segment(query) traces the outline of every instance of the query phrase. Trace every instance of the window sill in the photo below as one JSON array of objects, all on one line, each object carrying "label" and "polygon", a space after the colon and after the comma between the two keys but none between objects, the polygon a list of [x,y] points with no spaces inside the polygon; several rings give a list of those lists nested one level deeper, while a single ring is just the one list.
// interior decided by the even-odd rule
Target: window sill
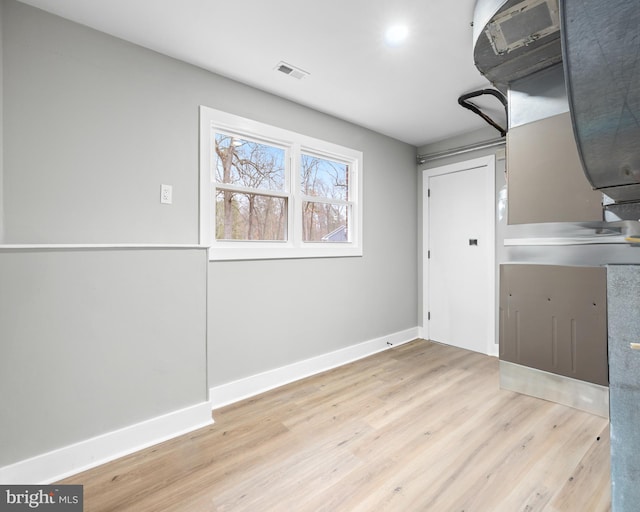
[{"label": "window sill", "polygon": [[356,257],[362,257],[363,253],[362,249],[358,247],[315,247],[293,248],[285,246],[284,247],[236,248],[225,247],[221,248],[209,248],[209,261],[265,260],[274,259],[329,258]]},{"label": "window sill", "polygon": [[61,250],[74,249],[207,249],[206,246],[195,244],[135,244],[131,243],[109,244],[53,244],[49,243],[43,244],[28,244],[4,244],[0,243],[0,251],[5,250],[22,250],[27,249],[32,250],[42,250],[57,249]]}]

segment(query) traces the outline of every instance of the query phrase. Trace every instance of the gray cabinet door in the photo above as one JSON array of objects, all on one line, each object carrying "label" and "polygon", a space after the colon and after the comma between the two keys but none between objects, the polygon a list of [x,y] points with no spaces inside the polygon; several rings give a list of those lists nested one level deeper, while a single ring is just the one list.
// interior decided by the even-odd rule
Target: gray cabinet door
[{"label": "gray cabinet door", "polygon": [[604,386],[608,384],[607,359],[606,269],[602,267],[583,267],[525,264],[502,264],[500,268],[500,360]]}]

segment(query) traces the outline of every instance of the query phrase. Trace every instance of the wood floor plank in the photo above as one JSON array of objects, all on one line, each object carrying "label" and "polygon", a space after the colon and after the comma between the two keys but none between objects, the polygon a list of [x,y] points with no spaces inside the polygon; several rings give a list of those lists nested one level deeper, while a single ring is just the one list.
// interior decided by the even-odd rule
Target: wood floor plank
[{"label": "wood floor plank", "polygon": [[374,512],[438,511],[491,512],[541,511],[548,512],[610,512],[609,445],[608,422],[600,417],[527,396],[498,389],[498,361],[494,358],[422,340],[415,341],[214,411],[215,424],[66,479],[62,483],[84,484],[85,512],[219,511]]},{"label": "wood floor plank", "polygon": [[607,511],[611,510],[610,495],[610,482],[600,477],[603,472],[610,473],[610,458],[609,454],[610,446],[609,429],[607,425],[596,438],[596,443],[592,444],[585,455],[575,467],[569,477],[565,479],[564,484],[556,494],[549,508],[549,512],[559,512],[569,510],[573,507],[577,510],[600,510]]},{"label": "wood floor plank", "polygon": [[[560,485],[565,480],[567,475],[572,473],[591,445],[596,442],[597,436],[601,433],[602,423],[598,418],[584,414],[571,416],[572,418],[558,425],[558,429],[562,428],[565,432],[557,431],[547,437],[537,452],[535,459],[531,463],[522,484],[503,501],[506,507],[510,504],[524,506],[527,510],[536,511],[545,510]],[[565,440],[560,446],[553,438],[559,435]]]}]

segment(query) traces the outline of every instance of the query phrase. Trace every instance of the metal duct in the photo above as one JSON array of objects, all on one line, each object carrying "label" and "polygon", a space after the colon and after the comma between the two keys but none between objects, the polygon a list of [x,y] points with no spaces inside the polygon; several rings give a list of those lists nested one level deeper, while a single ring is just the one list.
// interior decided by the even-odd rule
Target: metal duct
[{"label": "metal duct", "polygon": [[586,175],[594,188],[598,189],[617,202],[640,202],[640,2],[633,0],[562,0],[561,5],[561,26],[565,76],[575,137]]},{"label": "metal duct", "polygon": [[502,92],[506,92],[509,83],[560,62],[562,58],[560,39],[560,26],[558,10],[558,0],[477,0],[474,12],[474,59],[476,66],[482,74]]}]

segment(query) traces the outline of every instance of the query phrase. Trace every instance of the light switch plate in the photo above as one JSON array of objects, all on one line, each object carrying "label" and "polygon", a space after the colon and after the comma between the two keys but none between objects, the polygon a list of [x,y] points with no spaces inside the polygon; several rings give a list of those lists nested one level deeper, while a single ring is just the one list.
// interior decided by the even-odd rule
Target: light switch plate
[{"label": "light switch plate", "polygon": [[172,204],[172,186],[170,185],[162,184],[161,187],[161,191],[160,202],[163,204]]}]

